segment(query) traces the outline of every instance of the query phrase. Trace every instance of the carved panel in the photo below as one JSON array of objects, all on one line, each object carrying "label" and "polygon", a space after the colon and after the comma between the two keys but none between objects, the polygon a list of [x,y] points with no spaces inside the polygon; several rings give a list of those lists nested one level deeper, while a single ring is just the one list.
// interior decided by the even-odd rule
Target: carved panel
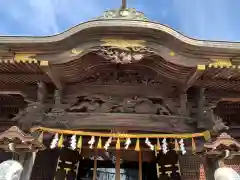
[{"label": "carved panel", "polygon": [[157,80],[154,75],[144,75],[136,71],[118,71],[120,72],[114,71],[104,71],[100,72],[97,72],[86,78],[81,81],[81,83],[86,84],[93,84],[112,85],[116,84],[127,85],[157,85],[161,84],[161,81]]},{"label": "carved panel", "polygon": [[144,57],[149,56],[154,53],[150,49],[142,46],[138,46],[140,47],[128,47],[120,49],[121,48],[107,47],[100,47],[95,50],[96,53],[101,56],[113,63],[120,64],[126,64],[135,63],[143,59]]},{"label": "carved panel", "polygon": [[134,97],[126,97],[126,98],[114,96],[109,96],[97,94],[90,96],[85,96],[79,97],[78,101],[72,106],[68,109],[68,111],[73,112],[88,112],[109,113],[129,113],[148,114],[169,115],[173,114],[172,113],[168,107],[164,104],[162,99],[154,98]]}]

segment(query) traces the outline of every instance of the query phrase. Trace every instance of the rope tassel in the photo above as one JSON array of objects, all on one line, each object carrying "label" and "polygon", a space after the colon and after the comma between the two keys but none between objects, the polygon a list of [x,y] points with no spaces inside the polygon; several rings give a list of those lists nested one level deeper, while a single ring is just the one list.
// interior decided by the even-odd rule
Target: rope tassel
[{"label": "rope tassel", "polygon": [[77,148],[80,149],[82,148],[82,136],[80,136],[77,143]]},{"label": "rope tassel", "polygon": [[102,147],[102,141],[100,136],[99,139],[97,147],[99,149],[103,148]]},{"label": "rope tassel", "polygon": [[137,139],[135,149],[135,151],[140,151],[140,144],[139,139]]},{"label": "rope tassel", "polygon": [[120,150],[121,146],[120,148],[121,145],[120,144],[120,139],[118,137],[116,144],[116,150]]},{"label": "rope tassel", "polygon": [[41,143],[43,143],[43,131],[42,131],[38,138],[38,141]]},{"label": "rope tassel", "polygon": [[194,138],[192,138],[192,153],[195,154],[196,154],[196,146]]},{"label": "rope tassel", "polygon": [[58,142],[58,147],[62,148],[63,147],[64,139],[63,135],[62,133]]},{"label": "rope tassel", "polygon": [[159,151],[161,150],[161,147],[159,138],[158,137],[157,142],[156,150]]},{"label": "rope tassel", "polygon": [[177,152],[179,152],[180,149],[177,139],[175,139],[175,146],[174,150]]}]

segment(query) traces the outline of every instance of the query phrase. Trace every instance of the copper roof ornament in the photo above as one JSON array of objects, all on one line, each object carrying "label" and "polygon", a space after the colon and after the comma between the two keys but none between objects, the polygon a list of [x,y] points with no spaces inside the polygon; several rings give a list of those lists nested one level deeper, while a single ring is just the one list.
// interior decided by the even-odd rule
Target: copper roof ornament
[{"label": "copper roof ornament", "polygon": [[26,134],[19,129],[18,127],[14,126],[11,127],[11,128],[7,130],[0,134],[0,149],[2,149],[9,152],[33,152],[46,149],[44,148],[46,147],[35,138],[30,135]]},{"label": "copper roof ornament", "polygon": [[103,16],[98,17],[97,19],[123,19],[134,20],[138,20],[147,21],[148,19],[144,14],[144,13],[138,11],[137,12],[135,8],[127,8],[126,5],[126,0],[122,0],[122,3],[121,8],[118,9],[108,10],[104,12]]}]

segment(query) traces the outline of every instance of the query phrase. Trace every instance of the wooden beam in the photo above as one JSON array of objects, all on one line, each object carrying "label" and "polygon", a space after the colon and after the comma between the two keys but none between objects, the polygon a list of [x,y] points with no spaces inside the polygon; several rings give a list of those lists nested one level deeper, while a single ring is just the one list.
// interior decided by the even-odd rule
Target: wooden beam
[{"label": "wooden beam", "polygon": [[16,83],[20,84],[27,83],[38,82],[43,80],[47,80],[46,76],[42,75],[44,74],[36,73],[0,73],[0,82],[6,83],[5,82],[10,84],[11,83]]},{"label": "wooden beam", "polygon": [[198,65],[196,70],[188,80],[187,80],[183,89],[183,92],[187,91],[190,87],[194,85],[194,84],[203,74],[205,70],[205,65]]},{"label": "wooden beam", "polygon": [[[125,128],[135,130],[145,130],[147,129],[152,131],[169,132],[167,133],[177,132],[181,133],[188,132],[192,132],[196,131],[194,123],[195,119],[185,117],[175,116],[156,115],[148,114],[138,114],[116,113],[66,113],[63,115],[56,114],[56,119],[54,113],[48,113],[45,117],[44,122],[38,122],[44,126],[57,128],[66,126],[64,127],[71,129],[104,129],[121,128]],[[49,120],[47,119],[49,115]]]},{"label": "wooden beam", "polygon": [[48,61],[40,61],[40,66],[43,72],[45,72],[55,85],[56,86],[58,90],[62,90],[63,88],[63,86],[59,76],[57,72],[56,74],[56,72],[52,70],[51,66],[50,66]]}]

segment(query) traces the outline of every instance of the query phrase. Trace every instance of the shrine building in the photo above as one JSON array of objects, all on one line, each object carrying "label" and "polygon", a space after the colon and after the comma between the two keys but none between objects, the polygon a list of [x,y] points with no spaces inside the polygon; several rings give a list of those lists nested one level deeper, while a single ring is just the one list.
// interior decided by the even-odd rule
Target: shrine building
[{"label": "shrine building", "polygon": [[80,24],[66,31],[56,35],[43,37],[0,36],[0,164],[12,159],[19,162],[16,166],[21,174],[20,180],[158,180],[213,180],[216,169],[227,167],[240,174],[240,108],[240,43],[198,40],[188,37],[169,27],[150,20],[143,13],[127,7],[124,0],[121,8],[104,12],[102,16]]}]

